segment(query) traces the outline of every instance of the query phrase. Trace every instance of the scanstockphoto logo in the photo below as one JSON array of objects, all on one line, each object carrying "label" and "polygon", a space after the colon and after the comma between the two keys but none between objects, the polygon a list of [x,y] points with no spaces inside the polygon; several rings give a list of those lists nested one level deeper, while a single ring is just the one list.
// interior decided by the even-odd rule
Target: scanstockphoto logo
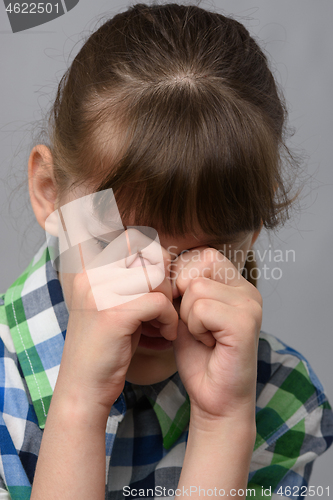
[{"label": "scanstockphoto logo", "polygon": [[4,0],[5,7],[13,33],[19,32],[44,24],[61,16],[75,7],[79,2],[79,0],[49,0],[45,2],[35,2],[13,1]]}]

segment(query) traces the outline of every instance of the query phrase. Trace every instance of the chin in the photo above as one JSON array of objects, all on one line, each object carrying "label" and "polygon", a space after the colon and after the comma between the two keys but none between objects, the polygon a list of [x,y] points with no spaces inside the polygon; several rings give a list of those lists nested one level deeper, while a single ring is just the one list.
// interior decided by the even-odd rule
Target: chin
[{"label": "chin", "polygon": [[178,371],[173,351],[173,348],[166,351],[160,351],[157,353],[152,350],[138,347],[133,356],[126,375],[126,381],[138,385],[149,385],[164,381]]}]

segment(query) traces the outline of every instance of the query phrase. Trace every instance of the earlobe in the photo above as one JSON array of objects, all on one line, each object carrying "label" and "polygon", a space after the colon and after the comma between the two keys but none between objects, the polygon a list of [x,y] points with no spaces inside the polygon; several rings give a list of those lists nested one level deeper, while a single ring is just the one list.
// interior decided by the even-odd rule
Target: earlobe
[{"label": "earlobe", "polygon": [[[31,151],[28,163],[28,167],[29,189],[31,204],[37,220],[40,226],[45,230],[45,220],[56,210],[57,190],[53,172],[53,159],[50,149],[44,145],[37,145]],[[56,236],[58,230],[57,226],[53,227],[53,224],[48,224],[47,231]]]}]

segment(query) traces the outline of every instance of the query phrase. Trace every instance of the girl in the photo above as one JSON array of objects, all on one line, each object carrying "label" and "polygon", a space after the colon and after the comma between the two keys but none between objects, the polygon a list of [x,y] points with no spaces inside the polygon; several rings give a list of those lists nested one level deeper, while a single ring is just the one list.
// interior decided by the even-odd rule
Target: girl
[{"label": "girl", "polygon": [[22,275],[0,299],[2,393],[0,486],[2,498],[94,499],[145,496],[218,496],[278,498],[306,496],[313,460],[332,443],[333,414],[321,386],[305,358],[275,338],[260,331],[262,301],[246,258],[262,227],[273,228],[285,220],[293,198],[282,176],[283,159],[292,167],[292,159],[284,142],[285,110],[263,53],[244,27],[236,21],[194,6],[175,5],[149,6],[139,4],[109,20],[88,39],[62,79],[50,115],[49,144],[34,147],[29,158],[29,187],[32,206],[39,224],[58,242],[58,259],[45,244]]}]

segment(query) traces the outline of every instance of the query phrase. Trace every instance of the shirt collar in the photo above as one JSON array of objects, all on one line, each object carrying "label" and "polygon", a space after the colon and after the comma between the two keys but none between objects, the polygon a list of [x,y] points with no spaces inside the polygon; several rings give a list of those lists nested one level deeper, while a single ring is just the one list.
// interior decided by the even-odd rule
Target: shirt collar
[{"label": "shirt collar", "polygon": [[20,365],[30,393],[40,428],[44,428],[49,407],[59,370],[69,314],[65,304],[60,283],[51,263],[46,242],[36,254],[27,268],[6,292],[5,297],[5,304],[7,319]]},{"label": "shirt collar", "polygon": [[159,422],[162,431],[164,448],[169,449],[180,436],[189,422],[190,416],[190,405],[189,398],[179,376],[178,371],[166,380],[162,382],[151,385],[140,386],[143,392],[151,403]]},{"label": "shirt collar", "polygon": [[[62,289],[55,270],[52,265],[48,248],[46,242],[36,254],[27,268],[8,290],[5,295],[5,304],[7,319],[20,365],[30,393],[40,428],[44,428],[51,400],[59,370],[69,315],[63,296]],[[151,403],[161,426],[164,447],[168,450],[178,438],[189,422],[190,410],[189,399],[179,376],[176,372],[172,377],[160,383],[147,386],[140,386],[142,391]]]}]

